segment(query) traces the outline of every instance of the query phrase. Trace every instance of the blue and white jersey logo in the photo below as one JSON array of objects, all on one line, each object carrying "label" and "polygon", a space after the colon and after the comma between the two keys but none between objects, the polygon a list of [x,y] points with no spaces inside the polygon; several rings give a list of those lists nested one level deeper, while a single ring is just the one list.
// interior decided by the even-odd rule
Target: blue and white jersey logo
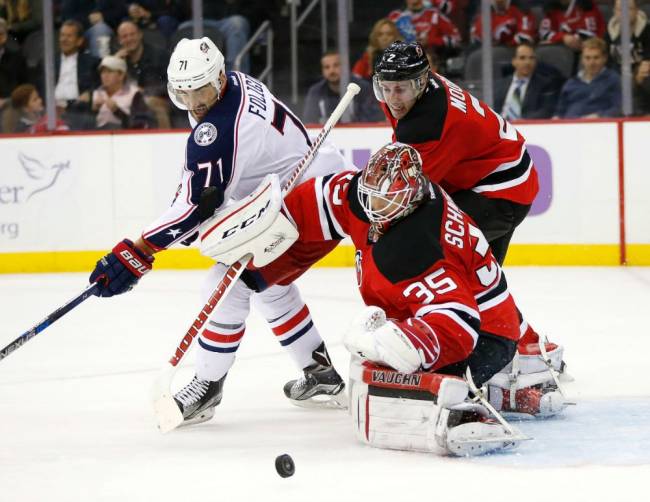
[{"label": "blue and white jersey logo", "polygon": [[208,122],[200,124],[195,130],[194,135],[194,140],[197,145],[202,146],[206,146],[212,144],[216,140],[217,136],[217,128],[211,123]]}]

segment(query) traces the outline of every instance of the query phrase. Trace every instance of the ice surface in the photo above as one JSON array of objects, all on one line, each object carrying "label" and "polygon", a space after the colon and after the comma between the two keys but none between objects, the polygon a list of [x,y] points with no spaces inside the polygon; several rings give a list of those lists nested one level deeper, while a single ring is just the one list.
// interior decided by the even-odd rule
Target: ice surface
[{"label": "ice surface", "polygon": [[[526,316],[537,329],[564,345],[569,371],[577,380],[567,387],[578,403],[561,418],[515,424],[534,438],[513,452],[472,459],[441,458],[424,454],[378,450],[355,442],[346,412],[294,408],[282,395],[282,384],[298,373],[264,324],[254,313],[225,388],[225,396],[212,422],[162,435],[156,430],[148,398],[153,377],[200,309],[199,291],[203,272],[153,272],[132,293],[111,299],[91,298],[0,363],[0,502],[55,501],[360,501],[462,500],[551,501],[650,500],[646,487],[650,473],[650,397],[648,341],[650,321],[650,268],[508,268],[509,285]],[[83,289],[87,274],[0,276],[0,343],[2,347]],[[314,269],[300,281],[300,288],[342,374],[347,374],[347,358],[341,340],[344,329],[361,305],[351,269]],[[284,480],[275,473],[274,458],[283,452],[293,455],[297,474]],[[178,385],[192,377],[190,365],[178,372]]]}]

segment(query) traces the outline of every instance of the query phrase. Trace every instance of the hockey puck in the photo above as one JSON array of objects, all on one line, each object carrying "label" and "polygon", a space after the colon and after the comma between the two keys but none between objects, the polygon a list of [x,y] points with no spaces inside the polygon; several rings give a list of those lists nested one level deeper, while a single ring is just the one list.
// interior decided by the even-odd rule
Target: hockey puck
[{"label": "hockey puck", "polygon": [[275,458],[275,465],[277,473],[282,477],[285,478],[292,476],[295,472],[295,465],[293,460],[291,456],[287,454],[283,454]]}]

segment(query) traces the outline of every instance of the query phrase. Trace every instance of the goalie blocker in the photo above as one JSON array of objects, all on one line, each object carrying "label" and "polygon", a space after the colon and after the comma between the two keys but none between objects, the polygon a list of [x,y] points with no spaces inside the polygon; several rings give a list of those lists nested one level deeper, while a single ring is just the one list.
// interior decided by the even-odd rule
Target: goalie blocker
[{"label": "goalie blocker", "polygon": [[488,410],[481,405],[468,400],[469,385],[461,378],[437,373],[421,372],[406,374],[353,357],[350,366],[350,406],[355,434],[359,440],[374,447],[401,450],[429,452],[441,455],[472,456],[515,447],[523,437],[509,432],[499,423],[489,418]]}]

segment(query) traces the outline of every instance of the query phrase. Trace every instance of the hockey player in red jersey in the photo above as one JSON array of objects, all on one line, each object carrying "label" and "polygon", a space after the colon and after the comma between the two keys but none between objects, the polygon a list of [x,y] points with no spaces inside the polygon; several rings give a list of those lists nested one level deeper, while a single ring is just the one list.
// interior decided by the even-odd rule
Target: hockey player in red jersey
[{"label": "hockey player in red jersey", "polygon": [[[471,216],[486,237],[499,264],[503,264],[514,230],[525,218],[538,191],[538,179],[534,164],[527,150],[523,136],[510,124],[487,105],[440,75],[431,73],[422,47],[416,43],[395,42],[385,50],[376,65],[373,80],[375,94],[394,130],[393,139],[413,146],[422,156],[424,174],[432,181],[440,184],[450,195],[459,208]],[[519,355],[536,357],[540,338],[534,330],[522,319]]]},{"label": "hockey player in red jersey", "polygon": [[393,140],[412,145],[422,157],[424,174],[432,181],[441,185],[452,197],[458,206],[475,220],[490,243],[498,262],[502,264],[515,227],[524,219],[538,191],[537,173],[521,134],[490,107],[442,76],[431,73],[422,47],[415,43],[395,42],[385,50],[375,67],[373,82],[375,94],[394,131]]},{"label": "hockey player in red jersey", "polygon": [[[468,372],[468,381],[488,386],[490,399],[503,411],[523,411],[535,415],[552,415],[564,409],[564,400],[545,368],[526,377],[536,383],[526,388],[509,383],[500,384],[500,372],[513,358],[519,336],[519,316],[504,275],[483,234],[469,216],[462,212],[440,186],[428,182],[422,171],[422,161],[417,151],[408,145],[397,143],[385,146],[371,158],[366,168],[359,173],[346,172],[306,181],[285,198],[285,205],[300,233],[299,245],[350,237],[356,249],[357,284],[367,308],[361,313],[345,337],[344,343],[351,352],[370,362],[391,368],[401,373],[419,375],[425,382],[429,372],[459,377]],[[378,446],[432,451],[416,440],[401,442],[403,435],[418,436],[419,432],[383,428],[385,422],[378,418],[373,422],[373,410],[384,418],[391,416],[391,408],[371,405],[372,386],[380,385],[382,398],[388,398],[396,388],[402,398],[406,381],[410,390],[423,390],[404,376],[384,375],[376,366],[353,363],[351,371],[352,410],[357,419],[358,435],[362,440]],[[258,272],[268,278],[294,260],[284,256]],[[495,424],[482,422],[472,434],[491,436]],[[463,409],[464,399],[457,400],[451,409]],[[463,429],[446,436],[459,439]],[[454,448],[447,442],[443,450],[454,452]]]},{"label": "hockey player in red jersey", "polygon": [[[268,265],[252,273],[260,286],[291,281],[308,268],[300,263],[316,261],[308,252],[310,246],[350,236],[356,249],[357,283],[367,308],[346,338],[346,346],[353,352],[403,373],[430,371],[459,376],[469,367],[475,383],[479,386],[488,383],[489,392],[498,409],[544,416],[555,414],[564,408],[564,399],[544,362],[537,355],[532,366],[526,358],[519,364],[512,364],[520,331],[517,309],[507,287],[506,279],[483,234],[469,216],[462,212],[444,190],[423,177],[421,158],[415,149],[405,144],[396,143],[384,147],[372,157],[365,169],[359,173],[350,171],[306,181],[285,198],[285,206],[300,235],[298,241],[284,254]],[[560,370],[562,347],[549,348],[555,371]],[[518,381],[519,374],[527,376]]]},{"label": "hockey player in red jersey", "polygon": [[[537,37],[535,21],[534,15],[531,12],[525,13],[516,6],[512,4],[510,0],[493,0],[491,18],[493,43],[497,45],[514,46],[519,44],[525,41],[534,44]],[[481,16],[478,16],[472,26],[470,36],[472,43],[480,44],[482,37],[482,21]]]},{"label": "hockey player in red jersey", "polygon": [[541,43],[562,44],[577,52],[581,50],[583,40],[595,37],[603,38],[605,31],[605,22],[597,5],[591,0],[556,0],[548,4],[545,11],[545,15],[540,24],[539,37]]},{"label": "hockey player in red jersey", "polygon": [[418,41],[424,46],[432,50],[439,56],[451,55],[460,48],[461,36],[458,29],[446,15],[451,11],[452,3],[445,0],[438,1],[436,7],[425,8],[422,0],[406,0],[406,9],[389,12],[388,19],[394,22],[403,39],[410,42]]}]

